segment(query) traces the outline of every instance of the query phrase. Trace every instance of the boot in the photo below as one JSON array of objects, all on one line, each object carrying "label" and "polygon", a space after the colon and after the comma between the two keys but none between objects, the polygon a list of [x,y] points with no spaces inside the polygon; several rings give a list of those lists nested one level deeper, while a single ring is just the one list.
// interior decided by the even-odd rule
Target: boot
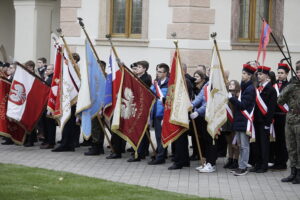
[{"label": "boot", "polygon": [[288,177],[281,179],[281,182],[292,182],[296,177],[297,173],[297,169],[294,167],[291,168],[291,173]]},{"label": "boot", "polygon": [[238,167],[238,160],[237,159],[233,159],[233,160],[232,164],[227,168],[229,169],[237,169]]},{"label": "boot", "polygon": [[97,155],[104,154],[104,150],[100,148],[97,146],[92,146],[89,150],[89,151],[84,153],[84,155],[88,156],[92,156]]},{"label": "boot", "polygon": [[292,182],[294,184],[300,184],[300,169],[296,169],[297,171],[297,172],[296,176]]},{"label": "boot", "polygon": [[226,169],[227,168],[232,165],[233,161],[233,158],[228,158],[227,163],[222,167]]}]

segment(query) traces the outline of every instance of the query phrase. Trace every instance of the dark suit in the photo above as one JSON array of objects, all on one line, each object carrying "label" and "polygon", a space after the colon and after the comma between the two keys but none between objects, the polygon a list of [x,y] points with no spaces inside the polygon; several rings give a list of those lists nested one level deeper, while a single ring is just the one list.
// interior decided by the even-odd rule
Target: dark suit
[{"label": "dark suit", "polygon": [[257,104],[256,104],[254,112],[254,123],[256,139],[254,152],[256,168],[259,169],[267,170],[268,166],[269,157],[270,139],[270,126],[271,126],[275,111],[277,103],[277,96],[276,91],[273,87],[271,83],[270,82],[265,85],[265,86],[261,92],[260,95],[262,99],[266,105],[268,110],[266,114],[264,115],[259,108]]}]

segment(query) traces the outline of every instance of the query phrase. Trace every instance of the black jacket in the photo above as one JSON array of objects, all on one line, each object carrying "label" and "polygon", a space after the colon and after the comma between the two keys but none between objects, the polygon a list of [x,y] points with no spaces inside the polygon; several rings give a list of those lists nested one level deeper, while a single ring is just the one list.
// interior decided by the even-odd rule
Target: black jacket
[{"label": "black jacket", "polygon": [[[284,81],[282,81],[282,85],[280,89],[279,87],[279,91],[281,94],[282,90],[290,83],[286,80]],[[283,112],[279,107],[280,106],[276,106],[275,114],[278,114],[280,115],[287,114]],[[276,83],[277,84],[280,82],[277,80]]]},{"label": "black jacket", "polygon": [[149,87],[151,87],[152,83],[152,79],[151,75],[150,75],[146,72],[139,78]]},{"label": "black jacket", "polygon": [[52,83],[53,74],[52,74],[50,75],[49,75],[45,81],[50,87]]},{"label": "black jacket", "polygon": [[264,88],[260,94],[261,97],[265,104],[266,104],[268,111],[266,115],[263,115],[256,103],[254,114],[254,122],[256,122],[263,123],[265,127],[266,126],[270,127],[271,124],[275,113],[275,110],[277,106],[277,95],[276,91],[273,87],[271,83],[269,82]]},{"label": "black jacket", "polygon": [[232,103],[233,109],[234,120],[233,122],[232,129],[235,131],[241,131],[245,132],[247,128],[247,118],[240,112],[246,110],[247,110],[249,114],[250,114],[253,109],[255,105],[256,93],[255,88],[252,81],[247,81],[249,82],[242,82],[241,85],[241,101],[239,101],[237,97],[232,97],[228,100]]}]

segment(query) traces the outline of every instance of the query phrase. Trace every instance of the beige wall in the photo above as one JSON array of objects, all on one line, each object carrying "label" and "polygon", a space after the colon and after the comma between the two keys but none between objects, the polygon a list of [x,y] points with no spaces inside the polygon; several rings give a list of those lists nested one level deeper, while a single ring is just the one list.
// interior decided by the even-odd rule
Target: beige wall
[{"label": "beige wall", "polygon": [[[14,39],[15,19],[15,13],[12,0],[1,0],[0,3],[0,46],[3,45],[6,51],[9,62],[14,56]],[[2,54],[0,52],[0,60],[3,60]]]}]

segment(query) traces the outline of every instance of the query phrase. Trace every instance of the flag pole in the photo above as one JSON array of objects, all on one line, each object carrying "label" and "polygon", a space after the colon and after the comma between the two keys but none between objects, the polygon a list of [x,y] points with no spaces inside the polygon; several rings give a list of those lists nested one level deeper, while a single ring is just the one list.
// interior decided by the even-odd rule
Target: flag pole
[{"label": "flag pole", "polygon": [[[299,78],[297,76],[296,72],[292,66],[291,60],[290,60],[291,58],[290,56],[290,59],[288,59],[280,46],[273,33],[271,31],[270,34],[272,38],[276,44],[278,48],[284,57],[286,61],[287,61],[289,65],[297,80],[299,80]],[[267,22],[263,17],[260,16],[262,21],[263,21],[265,20]],[[284,41],[285,39],[283,35]],[[287,47],[287,44],[286,45]]]},{"label": "flag pole", "polygon": [[218,57],[218,58],[220,65],[221,70],[224,80],[225,85],[228,85],[228,79],[225,79],[225,74],[223,66],[220,55],[217,42],[216,39],[217,34],[218,33],[214,32],[210,35],[214,42],[214,46],[215,46]]},{"label": "flag pole", "polygon": [[102,72],[106,78],[106,73],[104,68],[101,64],[101,62],[95,49],[93,44],[92,43],[90,38],[85,28],[85,26],[83,22],[82,23],[83,19],[79,17],[78,18],[79,24],[83,30],[93,51],[95,56],[96,56],[97,61],[102,71]]},{"label": "flag pole", "polygon": [[[150,90],[149,86],[148,86],[138,77],[129,69],[125,65],[121,64],[120,58],[119,58],[116,50],[113,44],[111,39],[111,35],[109,34],[107,34],[106,37],[108,39],[112,49],[115,55],[116,59],[118,63],[118,67],[119,65],[120,69],[122,68],[126,68],[128,72],[136,78],[136,80],[137,80],[144,85],[146,89],[152,93],[157,98],[159,97],[151,90]],[[155,150],[154,145],[151,139],[150,134],[148,136],[147,131],[148,133],[147,129],[145,134],[147,135],[147,136],[150,144],[152,148],[155,155],[156,155],[156,151]]]},{"label": "flag pole", "polygon": [[63,34],[62,35],[62,30],[61,28],[57,28],[57,31],[62,39],[63,42],[67,52],[68,56],[71,61],[73,65],[77,75],[78,75],[79,79],[81,79],[80,72],[80,70],[78,66],[73,57],[68,45],[67,44]]},{"label": "flag pole", "polygon": [[105,124],[109,131],[111,131],[108,127],[105,121],[104,120],[104,124],[103,123],[102,119],[103,119],[101,116],[97,115],[98,120],[101,128],[103,131],[106,138],[113,153],[115,153],[115,151],[112,144],[110,139],[109,138],[104,126],[104,125]]},{"label": "flag pole", "polygon": [[[203,166],[204,162],[203,158],[200,144],[199,139],[197,132],[197,131],[194,119],[192,119],[193,126],[196,142],[199,156],[200,160],[199,161],[201,166],[202,164]],[[181,67],[181,62],[179,54],[178,41],[179,40],[175,40],[172,42],[174,42],[176,49],[177,54],[180,64]],[[175,39],[176,37],[176,32],[175,32],[170,35]],[[183,70],[181,70],[182,74],[183,76]],[[186,89],[187,91],[187,86]]]},{"label": "flag pole", "polygon": [[127,69],[128,72],[132,75],[142,84],[154,95],[155,95],[156,98],[160,98],[148,87],[150,86],[147,85],[142,81],[141,80],[138,76],[133,73],[128,67],[121,63],[120,58],[119,58],[115,48],[113,44],[111,39],[111,35],[109,34],[107,34],[106,37],[109,41],[113,51],[115,55],[116,59],[118,63],[118,65],[120,68],[124,68]]}]

